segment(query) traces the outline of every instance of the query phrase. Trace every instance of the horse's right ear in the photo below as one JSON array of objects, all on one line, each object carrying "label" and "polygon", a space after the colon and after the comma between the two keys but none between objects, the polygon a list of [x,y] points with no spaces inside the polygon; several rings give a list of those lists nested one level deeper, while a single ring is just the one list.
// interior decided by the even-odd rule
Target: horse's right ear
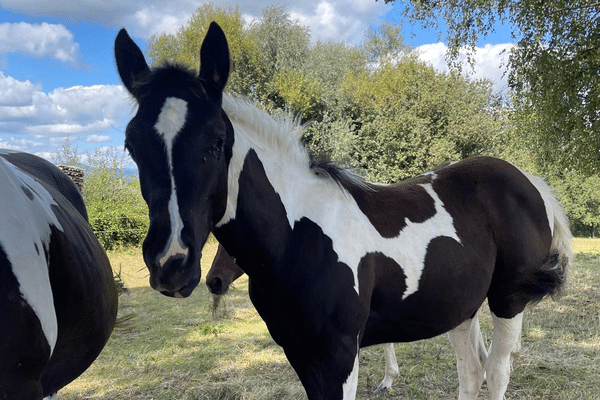
[{"label": "horse's right ear", "polygon": [[212,22],[204,39],[200,51],[200,71],[199,76],[208,91],[216,94],[220,96],[227,83],[230,70],[230,55],[227,40],[223,31],[217,23]]},{"label": "horse's right ear", "polygon": [[130,37],[125,29],[121,29],[116,38],[114,48],[118,72],[123,83],[130,93],[136,96],[133,87],[133,83],[136,77],[138,77],[149,72],[149,68],[141,50]]}]

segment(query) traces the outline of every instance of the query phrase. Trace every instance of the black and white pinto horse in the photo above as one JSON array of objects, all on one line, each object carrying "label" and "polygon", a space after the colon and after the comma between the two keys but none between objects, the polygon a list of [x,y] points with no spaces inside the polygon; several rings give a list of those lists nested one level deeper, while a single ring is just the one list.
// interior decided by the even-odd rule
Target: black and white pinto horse
[{"label": "black and white pinto horse", "polygon": [[0,399],[17,400],[35,400],[54,397],[57,391],[83,373],[96,358],[106,343],[114,327],[117,311],[117,292],[109,260],[90,229],[83,200],[77,188],[67,175],[49,162],[30,154],[0,149]]},{"label": "black and white pinto horse", "polygon": [[[239,267],[222,246],[218,244],[218,248],[210,268],[205,279],[205,284],[213,296],[214,308],[218,303],[220,297],[227,293],[232,283],[244,274],[243,270]],[[384,346],[385,374],[383,379],[375,391],[376,392],[386,391],[390,389],[394,380],[399,375],[399,370],[393,344],[387,342]]]},{"label": "black and white pinto horse", "polygon": [[[220,27],[212,23],[201,47],[199,75],[177,65],[167,65],[150,70],[140,50],[123,29],[115,40],[115,52],[120,79],[139,104],[137,113],[127,127],[125,144],[139,169],[142,193],[149,207],[150,227],[142,249],[153,288],[168,296],[188,297],[199,282],[201,249],[211,231],[249,277],[249,293],[254,305],[298,375],[310,399],[354,399],[357,385],[359,348],[372,344],[415,341],[448,332],[457,357],[460,399],[475,399],[485,376],[492,400],[502,399],[508,385],[511,353],[519,344],[524,309],[528,303],[559,292],[572,257],[570,231],[562,209],[542,180],[528,175],[506,162],[491,158],[473,158],[391,185],[372,184],[330,163],[312,163],[300,142],[301,126],[286,118],[274,119],[249,102],[223,94],[230,67],[228,44]],[[486,298],[492,312],[494,333],[489,351],[485,348],[479,327],[478,310]]]}]

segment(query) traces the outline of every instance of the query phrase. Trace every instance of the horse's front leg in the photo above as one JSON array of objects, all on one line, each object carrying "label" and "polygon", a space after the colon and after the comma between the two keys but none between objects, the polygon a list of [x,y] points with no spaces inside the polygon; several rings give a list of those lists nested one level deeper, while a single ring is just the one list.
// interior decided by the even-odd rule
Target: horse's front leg
[{"label": "horse's front leg", "polygon": [[299,377],[306,391],[309,400],[355,400],[358,382],[359,360],[358,335],[354,337],[347,335],[337,339],[337,345],[328,340],[329,344],[317,343],[309,348],[303,347],[284,347],[285,354]]}]

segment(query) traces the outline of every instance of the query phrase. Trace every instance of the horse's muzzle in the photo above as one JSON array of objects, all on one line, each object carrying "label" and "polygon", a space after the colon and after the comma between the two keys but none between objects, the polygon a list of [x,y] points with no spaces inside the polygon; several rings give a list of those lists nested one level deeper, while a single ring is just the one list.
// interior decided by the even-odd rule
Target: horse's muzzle
[{"label": "horse's muzzle", "polygon": [[200,267],[190,257],[186,257],[182,255],[171,256],[162,266],[149,267],[150,273],[150,284],[153,289],[158,291],[167,296],[172,297],[184,298],[190,296],[200,281]]}]

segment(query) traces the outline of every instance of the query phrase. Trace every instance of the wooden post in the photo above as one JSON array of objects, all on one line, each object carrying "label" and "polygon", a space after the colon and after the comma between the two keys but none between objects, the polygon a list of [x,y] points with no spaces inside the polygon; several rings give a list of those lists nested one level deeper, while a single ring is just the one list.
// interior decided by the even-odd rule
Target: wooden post
[{"label": "wooden post", "polygon": [[84,172],[83,168],[72,166],[58,165],[58,169],[59,168],[69,176],[76,185],[81,192],[83,187],[84,179]]}]

